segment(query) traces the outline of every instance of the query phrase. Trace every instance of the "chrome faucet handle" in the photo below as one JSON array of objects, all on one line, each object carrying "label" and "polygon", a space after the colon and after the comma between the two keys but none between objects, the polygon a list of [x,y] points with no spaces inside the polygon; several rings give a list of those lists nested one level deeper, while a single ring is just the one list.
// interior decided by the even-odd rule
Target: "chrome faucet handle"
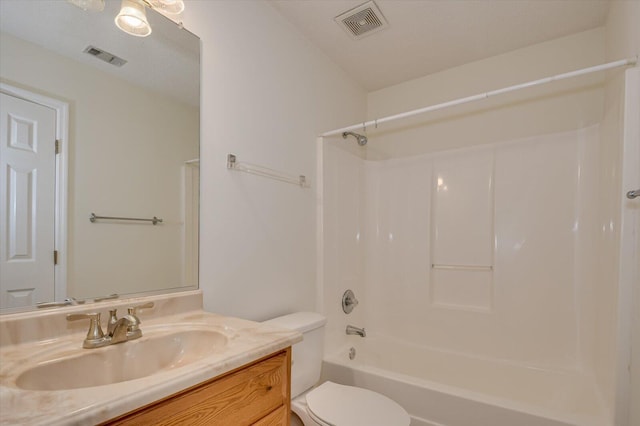
[{"label": "chrome faucet handle", "polygon": [[70,314],[66,317],[68,321],[73,321],[85,319],[89,319],[90,323],[89,330],[83,344],[83,348],[94,348],[103,346],[109,343],[108,339],[106,339],[100,324],[100,319],[101,313],[97,312],[93,313],[75,314]]},{"label": "chrome faucet handle", "polygon": [[127,334],[129,340],[135,339],[141,337],[142,333],[139,326],[141,322],[137,315],[138,309],[143,309],[152,308],[155,306],[154,302],[148,302],[143,304],[132,307],[127,308],[128,315],[131,319],[131,323],[129,324]]},{"label": "chrome faucet handle", "polygon": [[154,302],[148,302],[143,304],[128,308],[128,314],[135,316],[137,315],[138,308],[139,309],[143,309],[152,308],[155,306]]}]

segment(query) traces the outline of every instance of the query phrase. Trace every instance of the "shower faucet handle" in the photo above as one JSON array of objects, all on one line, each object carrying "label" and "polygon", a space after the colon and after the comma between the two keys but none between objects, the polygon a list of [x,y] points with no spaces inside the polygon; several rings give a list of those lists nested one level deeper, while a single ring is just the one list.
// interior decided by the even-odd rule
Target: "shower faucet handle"
[{"label": "shower faucet handle", "polygon": [[342,300],[342,307],[343,311],[347,314],[351,313],[352,311],[358,304],[359,303],[355,296],[355,295],[352,290],[348,289],[343,295]]}]

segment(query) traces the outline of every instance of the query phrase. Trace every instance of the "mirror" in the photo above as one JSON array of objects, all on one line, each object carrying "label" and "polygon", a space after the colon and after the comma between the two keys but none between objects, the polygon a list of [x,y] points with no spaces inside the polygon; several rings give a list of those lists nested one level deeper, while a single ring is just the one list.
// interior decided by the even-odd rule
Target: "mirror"
[{"label": "mirror", "polygon": [[[3,310],[66,298],[93,299],[116,293],[124,295],[198,288],[198,259],[200,39],[166,17],[147,8],[147,17],[153,31],[149,37],[136,37],[119,30],[113,22],[120,8],[120,0],[107,0],[103,12],[88,12],[62,0],[1,0],[0,5],[0,66],[2,135],[0,202],[3,208],[0,217],[0,306]],[[131,220],[157,218],[162,222]],[[100,218],[90,222],[92,213]]]}]

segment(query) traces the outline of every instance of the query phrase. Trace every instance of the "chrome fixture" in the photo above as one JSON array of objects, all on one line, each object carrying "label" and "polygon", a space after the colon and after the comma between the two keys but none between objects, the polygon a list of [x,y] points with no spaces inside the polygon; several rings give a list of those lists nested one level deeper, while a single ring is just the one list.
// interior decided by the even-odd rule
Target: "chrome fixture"
[{"label": "chrome fixture", "polygon": [[638,197],[640,197],[640,189],[636,189],[638,190],[632,190],[628,192],[627,193],[626,195],[628,199],[634,199]]},{"label": "chrome fixture", "polygon": [[137,314],[138,309],[145,309],[154,307],[154,302],[148,302],[143,304],[128,308],[128,316],[133,317],[134,323],[129,326],[127,335],[128,334],[132,340],[133,339],[143,336],[139,326],[141,322],[138,317]]},{"label": "chrome fixture", "polygon": [[305,175],[301,175],[295,176],[288,174],[260,165],[243,162],[239,162],[236,155],[232,154],[227,154],[227,168],[272,179],[283,182],[297,185],[303,188],[309,188],[310,184],[307,180]]},{"label": "chrome fixture", "polygon": [[368,140],[366,136],[362,135],[352,132],[343,132],[342,135],[345,140],[349,135],[356,137],[358,145],[363,146],[367,144]]},{"label": "chrome fixture", "polygon": [[154,302],[150,302],[134,307],[128,308],[128,314],[118,319],[116,309],[110,310],[110,317],[108,323],[107,334],[105,335],[100,324],[101,316],[100,312],[77,314],[71,314],[67,315],[67,321],[74,321],[84,319],[89,319],[90,323],[89,330],[83,342],[83,348],[92,349],[106,346],[136,339],[142,337],[142,333],[139,327],[140,321],[136,314],[138,309],[146,308],[150,308],[154,306]]},{"label": "chrome fixture", "polygon": [[355,359],[356,355],[356,351],[355,348],[351,347],[348,355],[350,360],[351,360]]},{"label": "chrome fixture", "polygon": [[102,296],[94,298],[94,302],[98,302],[106,300],[110,300],[119,298],[119,294],[115,293],[105,296]]},{"label": "chrome fixture", "polygon": [[100,325],[100,319],[101,315],[98,311],[97,313],[75,314],[71,314],[67,315],[67,320],[72,321],[84,319],[89,319],[90,323],[89,330],[83,344],[83,348],[92,349],[119,343],[128,340],[127,335],[127,330],[130,324],[133,324],[133,319],[126,316],[116,321],[113,325],[109,325],[110,332],[105,335]]},{"label": "chrome fixture", "polygon": [[432,264],[431,267],[432,269],[451,270],[457,270],[478,271],[493,271],[493,265],[479,265],[449,264]]},{"label": "chrome fixture", "polygon": [[362,337],[366,337],[366,333],[364,328],[359,328],[351,325],[347,325],[346,330],[346,334],[349,335],[358,335]]},{"label": "chrome fixture", "polygon": [[342,297],[342,308],[344,313],[348,314],[352,312],[352,311],[358,304],[359,303],[354,294],[352,290],[348,289],[344,293]]},{"label": "chrome fixture", "polygon": [[115,329],[115,327],[118,322],[117,313],[117,309],[112,309],[114,310],[109,310],[109,319],[107,323],[108,324],[107,329],[107,335],[113,335],[113,333]]},{"label": "chrome fixture", "polygon": [[78,300],[72,297],[68,297],[61,302],[41,302],[36,304],[36,307],[41,308],[54,308],[60,306],[70,306],[83,305],[85,301],[83,300]]},{"label": "chrome fixture", "polygon": [[[41,302],[36,304],[36,308],[47,308],[56,307],[73,306],[85,304],[89,299],[80,300],[70,297],[58,302],[54,301],[50,302]],[[120,296],[117,294],[112,294],[110,295],[97,297],[93,299],[93,302],[97,302],[105,300],[115,299]]]},{"label": "chrome fixture", "polygon": [[114,220],[131,221],[135,221],[152,222],[153,225],[156,225],[158,223],[162,223],[164,219],[158,218],[155,216],[152,218],[146,219],[148,218],[139,218],[117,217],[99,216],[92,212],[89,219],[93,224],[97,220]]}]

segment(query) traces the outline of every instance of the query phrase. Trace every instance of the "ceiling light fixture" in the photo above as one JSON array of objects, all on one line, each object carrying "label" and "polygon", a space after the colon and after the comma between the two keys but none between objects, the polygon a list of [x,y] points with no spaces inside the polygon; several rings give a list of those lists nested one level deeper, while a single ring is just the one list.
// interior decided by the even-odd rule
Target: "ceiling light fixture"
[{"label": "ceiling light fixture", "polygon": [[67,2],[72,4],[86,11],[95,12],[100,12],[104,10],[105,6],[105,0],[67,0]]},{"label": "ceiling light fixture", "polygon": [[183,0],[145,0],[151,7],[160,12],[175,15],[179,14],[183,12],[185,7]]},{"label": "ceiling light fixture", "polygon": [[[115,23],[117,27],[128,34],[140,37],[145,37],[151,34],[152,29],[147,19],[146,12],[146,6],[168,17],[180,25],[182,25],[175,21],[176,15],[180,15],[185,10],[185,5],[183,0],[122,0],[121,7],[119,12],[115,19]],[[67,2],[86,11],[95,12],[100,12],[104,10],[105,6],[105,0],[67,0]]]},{"label": "ceiling light fixture", "polygon": [[122,0],[121,9],[115,19],[116,26],[126,33],[140,37],[145,37],[151,34],[152,30],[148,22],[146,15],[145,6],[142,0]]}]

